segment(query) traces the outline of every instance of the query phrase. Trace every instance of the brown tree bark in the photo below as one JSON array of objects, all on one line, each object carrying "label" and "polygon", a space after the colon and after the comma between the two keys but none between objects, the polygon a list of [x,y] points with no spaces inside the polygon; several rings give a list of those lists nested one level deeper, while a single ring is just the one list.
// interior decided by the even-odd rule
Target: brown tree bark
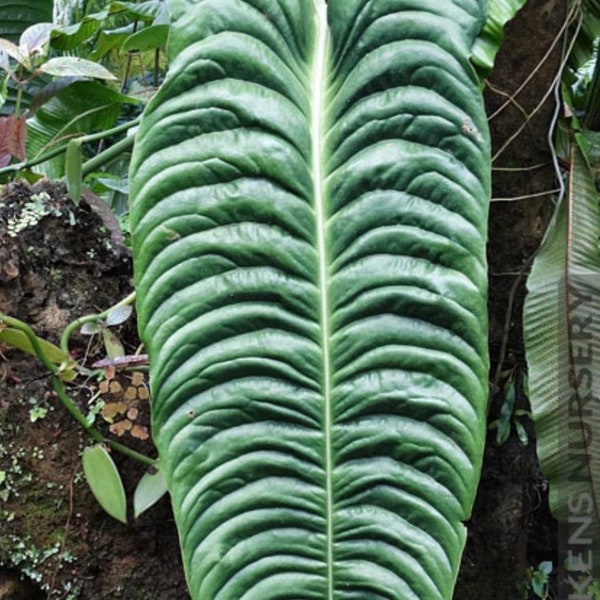
[{"label": "brown tree bark", "polygon": [[[549,138],[556,111],[555,83],[561,67],[567,3],[556,0],[530,0],[506,28],[504,45],[498,55],[494,70],[487,82],[485,96],[493,144],[493,188],[488,241],[491,381],[489,422],[497,419],[506,395],[504,386],[510,374],[524,373],[526,369],[522,333],[522,311],[527,273],[552,214],[557,181]],[[528,567],[536,568],[541,560],[556,560],[556,528],[548,509],[546,483],[539,470],[531,421],[525,417],[520,420],[526,427],[530,440],[526,447],[521,444],[513,428],[509,439],[503,445],[497,445],[495,430],[489,430],[479,490],[469,527],[469,536],[455,593],[455,599],[515,600],[526,597]],[[517,384],[516,408],[529,409],[527,398]]]}]

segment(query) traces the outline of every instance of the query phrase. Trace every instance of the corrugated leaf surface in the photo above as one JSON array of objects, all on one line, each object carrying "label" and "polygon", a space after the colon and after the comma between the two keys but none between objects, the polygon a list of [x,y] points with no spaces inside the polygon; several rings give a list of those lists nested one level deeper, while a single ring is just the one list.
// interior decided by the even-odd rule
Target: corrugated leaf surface
[{"label": "corrugated leaf surface", "polygon": [[151,357],[154,435],[174,504],[190,588],[195,599],[352,598],[450,599],[480,467],[487,391],[485,240],[489,179],[488,134],[477,82],[468,63],[469,51],[483,21],[485,1],[467,0],[331,0],[327,3],[302,0],[172,0],[171,73],[145,114],[132,166],[132,216],[140,330]]}]

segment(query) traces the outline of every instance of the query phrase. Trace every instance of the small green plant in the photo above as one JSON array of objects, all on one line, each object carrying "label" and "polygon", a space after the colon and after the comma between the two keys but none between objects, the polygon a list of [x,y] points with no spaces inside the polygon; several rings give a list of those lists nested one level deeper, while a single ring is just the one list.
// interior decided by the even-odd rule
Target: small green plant
[{"label": "small green plant", "polygon": [[31,407],[29,410],[29,417],[31,422],[34,423],[45,418],[50,410],[53,410],[53,407],[44,400],[40,401],[38,398],[32,396],[28,399],[28,403]]},{"label": "small green plant", "polygon": [[[553,565],[552,561],[543,561],[535,568],[530,566],[527,572],[527,593],[530,589],[536,597],[545,600],[548,598],[549,577],[553,569]],[[527,594],[526,592],[525,598],[527,598]]]},{"label": "small green plant", "polygon": [[[18,498],[20,494],[20,489],[32,481],[32,474],[29,472],[24,472],[21,462],[26,458],[26,450],[23,448],[16,449],[11,446],[0,445],[0,459],[6,459],[6,465],[3,470],[0,470],[0,502],[5,503],[11,498]],[[3,520],[10,520],[15,517],[10,513],[2,512],[0,515]]]},{"label": "small green plant", "polygon": [[526,394],[526,376],[517,369],[513,369],[508,374],[504,388],[504,400],[501,407],[499,419],[491,421],[488,427],[491,430],[496,430],[496,442],[499,446],[505,443],[508,439],[513,428],[514,428],[521,444],[525,446],[529,443],[529,438],[525,427],[522,421],[523,418],[531,419],[531,412],[523,409],[515,409],[516,396],[520,393]]},{"label": "small green plant", "polygon": [[[162,497],[166,491],[164,480],[157,461],[103,435],[94,425],[95,417],[103,406],[95,403],[86,416],[68,394],[63,383],[65,380],[72,381],[80,374],[88,376],[95,373],[79,365],[70,358],[69,339],[76,329],[88,334],[101,333],[109,359],[123,356],[124,352],[121,342],[107,329],[128,320],[136,294],[132,294],[106,311],[76,319],[64,329],[59,347],[37,337],[28,325],[0,312],[0,341],[35,355],[50,372],[54,390],[64,406],[97,444],[83,451],[83,465],[87,482],[100,504],[110,515],[123,522],[127,523],[125,495],[120,475],[109,453],[108,448],[120,452],[148,466],[150,470],[141,478],[134,495],[134,512],[136,517]],[[16,462],[10,472],[0,471],[0,500],[6,500],[13,489],[15,475],[20,474]],[[49,409],[34,398],[29,402],[33,405],[29,412],[30,420],[34,422],[45,417]],[[33,458],[39,459],[44,458],[40,450],[34,447]],[[18,459],[13,455],[13,461]]]},{"label": "small green plant", "polygon": [[40,406],[35,406],[29,410],[30,421],[33,423],[46,417],[48,412],[47,408]]},{"label": "small green plant", "polygon": [[[168,37],[169,17],[166,1],[155,0],[139,4],[116,1],[102,3],[104,8],[93,13],[79,14],[74,22],[24,24],[20,39],[15,39],[13,30],[0,25],[0,179],[4,181],[16,176],[33,181],[44,175],[54,179],[64,178],[70,197],[77,203],[83,190],[83,180],[89,176],[87,184],[102,196],[112,209],[119,208],[119,218],[127,215],[126,196],[99,180],[126,180],[135,127],[144,103],[150,99],[162,81],[166,65],[162,50]],[[65,12],[75,18],[73,10]]]},{"label": "small green plant", "polygon": [[[127,523],[127,500],[123,484],[118,470],[110,454],[104,445],[98,444],[84,450],[82,458],[84,473],[89,486],[98,502],[106,512],[114,518],[125,524]],[[133,501],[135,518],[156,503],[167,491],[165,480],[157,461],[142,477],[136,488]]]},{"label": "small green plant", "polygon": [[107,355],[110,359],[126,355],[122,344],[115,334],[109,330],[109,327],[119,325],[125,322],[131,315],[133,311],[133,307],[129,304],[117,306],[106,314],[106,317],[88,321],[84,323],[80,330],[83,335],[90,335],[101,334]]},{"label": "small green plant", "polygon": [[15,568],[26,575],[33,581],[38,583],[42,582],[43,574],[40,568],[50,557],[60,553],[60,543],[58,542],[43,548],[37,548],[28,537],[22,538],[15,535],[10,535],[12,552],[9,557],[10,564],[8,566]]},{"label": "small green plant", "polygon": [[26,160],[26,122],[29,112],[21,110],[24,89],[32,80],[44,74],[59,77],[86,77],[109,80],[116,78],[100,64],[76,57],[60,56],[49,58],[49,47],[53,23],[39,23],[25,29],[20,38],[18,45],[4,38],[0,38],[0,72],[5,71],[3,86],[5,89],[10,78],[18,90],[13,114],[0,118],[0,130],[3,134],[0,138],[0,167],[6,167],[13,157],[21,161]]}]

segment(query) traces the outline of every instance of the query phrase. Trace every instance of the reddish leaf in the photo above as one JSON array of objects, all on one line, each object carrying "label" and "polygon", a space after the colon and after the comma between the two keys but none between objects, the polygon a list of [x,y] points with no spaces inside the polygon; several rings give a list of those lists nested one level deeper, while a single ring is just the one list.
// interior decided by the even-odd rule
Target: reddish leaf
[{"label": "reddish leaf", "polygon": [[11,158],[11,154],[8,141],[14,127],[14,118],[12,115],[7,117],[0,117],[0,168],[9,165]]},{"label": "reddish leaf", "polygon": [[13,115],[13,128],[8,139],[8,145],[11,155],[22,161],[26,161],[26,115],[22,115],[18,120],[15,120]]},{"label": "reddish leaf", "polygon": [[26,135],[26,117],[24,114],[20,119],[16,119],[14,115],[10,115],[6,117],[0,117],[0,167],[7,166],[13,156],[22,161],[26,159],[25,149]]}]

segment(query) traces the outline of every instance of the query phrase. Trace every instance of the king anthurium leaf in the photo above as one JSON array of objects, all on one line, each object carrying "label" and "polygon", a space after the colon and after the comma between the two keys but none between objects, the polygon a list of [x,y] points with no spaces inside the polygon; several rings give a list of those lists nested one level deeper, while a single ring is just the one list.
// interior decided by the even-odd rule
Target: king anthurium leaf
[{"label": "king anthurium leaf", "polygon": [[[549,479],[550,507],[555,517],[574,533],[581,526],[579,537],[591,540],[585,550],[594,559],[596,568],[600,568],[600,437],[600,412],[597,401],[600,396],[600,368],[598,350],[600,339],[600,253],[598,245],[600,230],[599,200],[592,173],[581,148],[574,143],[571,149],[569,186],[535,260],[527,285],[529,290],[524,309],[524,334],[529,374],[529,392],[536,432],[538,454],[544,475]],[[580,570],[577,566],[572,565],[567,569]]]},{"label": "king anthurium leaf", "polygon": [[485,239],[490,167],[485,113],[468,57],[484,18],[486,1],[384,0],[172,0],[168,78],[145,112],[132,162],[132,218],[139,326],[150,356],[154,437],[176,516],[189,586],[194,600],[339,599],[385,598],[434,600],[451,598],[480,468],[487,392]]}]

